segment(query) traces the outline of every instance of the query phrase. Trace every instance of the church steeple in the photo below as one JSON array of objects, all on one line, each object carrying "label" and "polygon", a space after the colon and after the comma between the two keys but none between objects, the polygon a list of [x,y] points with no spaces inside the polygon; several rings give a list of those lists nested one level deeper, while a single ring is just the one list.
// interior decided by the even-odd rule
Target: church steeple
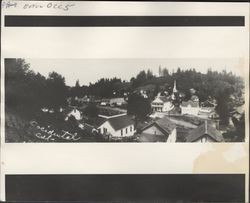
[{"label": "church steeple", "polygon": [[173,93],[177,93],[176,83],[176,79],[174,82]]},{"label": "church steeple", "polygon": [[171,98],[172,96],[172,100],[176,100],[176,95],[178,92],[176,85],[176,80],[174,80],[174,85],[172,94]]}]

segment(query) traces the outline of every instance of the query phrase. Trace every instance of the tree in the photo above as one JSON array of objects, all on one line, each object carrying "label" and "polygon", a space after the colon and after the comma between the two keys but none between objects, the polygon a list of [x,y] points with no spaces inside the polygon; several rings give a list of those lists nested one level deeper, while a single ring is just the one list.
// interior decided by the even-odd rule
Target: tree
[{"label": "tree", "polygon": [[72,132],[72,133],[77,131],[78,129],[78,124],[76,119],[72,114],[68,119],[66,123],[66,126],[65,126],[68,131]]},{"label": "tree", "polygon": [[65,78],[59,74],[55,72],[50,72],[47,81],[47,105],[49,108],[53,108],[57,112],[60,108],[61,107],[66,105],[67,93],[67,88],[65,84]]},{"label": "tree", "polygon": [[167,68],[165,68],[162,70],[162,74],[163,76],[168,78],[170,76],[169,72]]},{"label": "tree", "polygon": [[94,103],[90,103],[86,108],[85,107],[84,114],[92,118],[93,118],[97,117],[99,113],[99,109],[97,107]]},{"label": "tree", "polygon": [[157,83],[154,89],[153,96],[154,97],[158,96],[157,95],[160,91],[159,83],[158,85]]},{"label": "tree", "polygon": [[147,80],[152,80],[150,79],[154,78],[153,72],[149,69],[148,68],[146,75]]},{"label": "tree", "polygon": [[5,59],[5,96],[6,108],[14,110],[20,114],[24,116],[29,116],[34,115],[34,112],[41,108],[45,98],[47,98],[44,96],[45,90],[46,78],[40,74],[36,74],[30,70],[30,64],[26,63],[24,59]]},{"label": "tree", "polygon": [[232,120],[235,126],[235,129],[227,132],[223,134],[223,137],[229,141],[232,142],[244,142],[245,140],[245,114],[242,114],[240,118],[238,119],[234,117],[233,116]]},{"label": "tree", "polygon": [[216,108],[216,110],[219,115],[221,120],[221,124],[228,125],[229,121],[229,114],[231,109],[229,105],[230,100],[230,96],[232,93],[232,87],[229,83],[222,81],[217,81],[215,84],[215,88],[214,93],[218,104]]},{"label": "tree", "polygon": [[158,71],[159,77],[163,76],[162,75],[162,69],[160,64]]},{"label": "tree", "polygon": [[141,120],[145,120],[147,116],[151,111],[151,106],[149,100],[145,98],[140,95],[136,94],[131,94],[128,99],[127,112],[130,115],[134,115],[137,121],[139,119]]}]

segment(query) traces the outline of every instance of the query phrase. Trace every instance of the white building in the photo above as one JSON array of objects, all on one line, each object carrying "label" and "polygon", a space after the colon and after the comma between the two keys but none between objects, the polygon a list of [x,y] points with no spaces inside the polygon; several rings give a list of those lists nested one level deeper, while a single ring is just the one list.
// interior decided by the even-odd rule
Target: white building
[{"label": "white building", "polygon": [[188,101],[183,101],[180,106],[181,110],[181,114],[188,114],[197,116],[200,110],[199,103],[200,102],[190,100]]},{"label": "white building", "polygon": [[110,105],[110,99],[101,99],[101,101],[100,105],[102,106],[106,106]]},{"label": "white building", "polygon": [[76,108],[71,108],[69,109],[68,109],[66,113],[66,117],[65,120],[67,121],[70,116],[74,116],[76,120],[81,120],[82,118],[82,116],[81,111],[80,111]]},{"label": "white building", "polygon": [[121,106],[127,103],[124,98],[120,97],[122,98],[111,98],[110,101],[110,106],[115,106],[113,105]]},{"label": "white building", "polygon": [[110,137],[117,138],[130,137],[134,135],[135,131],[134,125],[134,121],[129,117],[127,115],[123,115],[123,116],[114,117],[106,120],[98,127],[98,131],[102,134],[112,136]]},{"label": "white building", "polygon": [[152,101],[151,106],[153,111],[156,112],[167,112],[173,109],[174,108],[174,104],[173,106],[171,99],[169,97],[157,95],[157,97]]}]

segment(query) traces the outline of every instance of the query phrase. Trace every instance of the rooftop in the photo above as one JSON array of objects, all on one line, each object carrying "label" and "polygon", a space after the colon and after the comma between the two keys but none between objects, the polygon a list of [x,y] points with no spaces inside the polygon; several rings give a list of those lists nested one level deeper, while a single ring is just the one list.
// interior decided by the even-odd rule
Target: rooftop
[{"label": "rooftop", "polygon": [[142,127],[142,131],[152,126],[153,125],[157,125],[162,130],[168,134],[170,134],[176,127],[176,126],[170,119],[165,116],[166,117],[164,117],[153,122],[143,128]]},{"label": "rooftop", "polygon": [[189,142],[193,142],[197,140],[201,137],[205,135],[207,135],[212,138],[215,142],[222,142],[224,140],[222,135],[220,131],[219,131],[215,128],[209,123],[206,120],[205,122],[196,128],[190,131],[188,136],[187,137],[186,141]]},{"label": "rooftop", "polygon": [[123,116],[116,117],[108,119],[107,120],[114,129],[115,131],[116,129],[116,131],[124,128],[131,125],[134,125],[134,122],[131,117],[127,115],[123,115]]}]

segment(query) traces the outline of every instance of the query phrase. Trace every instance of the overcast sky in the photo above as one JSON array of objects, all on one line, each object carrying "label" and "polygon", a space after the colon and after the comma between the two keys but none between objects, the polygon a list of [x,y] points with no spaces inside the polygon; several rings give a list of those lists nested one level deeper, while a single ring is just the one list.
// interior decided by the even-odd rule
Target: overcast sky
[{"label": "overcast sky", "polygon": [[187,69],[194,68],[202,73],[206,73],[208,68],[212,68],[212,70],[222,71],[223,70],[231,71],[237,75],[241,75],[240,68],[240,59],[26,59],[27,62],[30,63],[30,68],[36,72],[40,72],[42,75],[47,76],[50,71],[55,71],[64,76],[66,81],[66,84],[70,86],[74,85],[79,78],[80,85],[87,85],[91,82],[92,83],[96,82],[99,78],[108,78],[117,77],[123,80],[130,80],[131,77],[135,77],[139,71],[144,70],[151,69],[155,75],[158,75],[159,65],[163,68],[165,67],[171,72],[175,71],[179,67],[184,70]]}]

